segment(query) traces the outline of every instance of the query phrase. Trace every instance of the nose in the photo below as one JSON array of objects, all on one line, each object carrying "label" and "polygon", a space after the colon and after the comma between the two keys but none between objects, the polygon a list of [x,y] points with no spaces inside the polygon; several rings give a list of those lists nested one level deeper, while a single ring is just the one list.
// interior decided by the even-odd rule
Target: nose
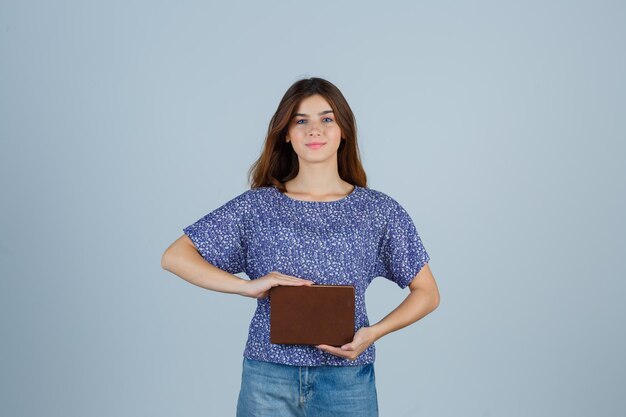
[{"label": "nose", "polygon": [[321,131],[321,127],[319,123],[317,122],[313,122],[309,124],[310,128],[308,134],[313,136],[314,135],[320,136],[319,135]]}]

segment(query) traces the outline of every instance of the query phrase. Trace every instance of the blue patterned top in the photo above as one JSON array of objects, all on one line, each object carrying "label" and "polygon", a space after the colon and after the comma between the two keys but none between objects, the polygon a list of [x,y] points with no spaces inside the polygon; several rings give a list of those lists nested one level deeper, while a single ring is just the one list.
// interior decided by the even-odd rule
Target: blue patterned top
[{"label": "blue patterned top", "polygon": [[[369,324],[365,303],[365,291],[375,277],[385,277],[404,289],[430,258],[410,216],[396,200],[382,192],[366,187],[356,186],[350,194],[339,200],[325,202],[296,200],[282,193],[274,186],[250,188],[182,230],[191,239],[204,259],[217,267],[233,274],[244,272],[252,281],[274,271],[310,280],[319,285],[353,285],[355,289],[355,331]],[[375,344],[371,345],[353,361],[321,350],[312,345],[270,344],[270,297],[257,300],[257,306],[249,327],[248,337],[243,356],[250,359],[299,366],[354,366],[375,362]]]}]

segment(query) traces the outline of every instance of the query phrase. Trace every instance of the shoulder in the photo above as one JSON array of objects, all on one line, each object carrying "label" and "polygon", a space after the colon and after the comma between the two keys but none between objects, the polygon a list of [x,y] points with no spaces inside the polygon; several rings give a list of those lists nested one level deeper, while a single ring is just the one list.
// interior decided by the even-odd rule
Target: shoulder
[{"label": "shoulder", "polygon": [[254,193],[250,189],[235,195],[231,195],[214,209],[215,213],[227,214],[238,217],[248,212],[254,208],[255,204],[254,197]]},{"label": "shoulder", "polygon": [[275,188],[271,186],[262,186],[260,187],[250,188],[241,195],[248,201],[256,205],[261,204],[265,201],[269,201],[275,197]]},{"label": "shoulder", "polygon": [[244,194],[246,194],[246,193],[251,196],[258,197],[262,197],[270,195],[274,192],[275,188],[276,187],[270,186],[259,186],[261,187],[256,187],[248,189]]},{"label": "shoulder", "polygon": [[398,199],[386,193],[379,190],[366,188],[367,199],[372,203],[368,204],[368,209],[378,221],[380,225],[387,229],[392,228],[404,229],[408,227],[414,227],[413,220],[407,209],[402,205]]},{"label": "shoulder", "polygon": [[382,191],[375,189],[367,187],[362,187],[364,199],[370,206],[372,210],[376,210],[385,214],[389,214],[401,208],[402,208],[401,204],[392,196]]},{"label": "shoulder", "polygon": [[264,209],[273,202],[276,196],[272,186],[266,186],[262,187],[251,188],[233,197],[222,206],[226,207],[230,211],[236,212],[240,215],[242,215]]},{"label": "shoulder", "polygon": [[226,202],[231,204],[244,205],[249,204],[260,201],[265,198],[271,194],[271,187],[263,187],[251,188],[244,191],[239,194],[232,197]]}]

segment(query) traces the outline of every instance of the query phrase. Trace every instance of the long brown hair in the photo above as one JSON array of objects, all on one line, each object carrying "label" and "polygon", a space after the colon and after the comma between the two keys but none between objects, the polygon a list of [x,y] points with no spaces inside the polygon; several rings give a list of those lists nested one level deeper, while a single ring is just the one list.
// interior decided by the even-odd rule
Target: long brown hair
[{"label": "long brown hair", "polygon": [[363,187],[367,187],[367,178],[361,163],[357,140],[357,132],[354,114],[340,90],[332,82],[319,78],[313,77],[299,80],[290,86],[282,98],[276,111],[270,121],[263,150],[260,156],[249,169],[248,178],[252,177],[251,188],[275,185],[281,192],[287,192],[284,183],[297,175],[299,170],[298,156],[293,149],[291,144],[285,142],[290,121],[295,114],[300,103],[303,99],[316,94],[323,96],[330,104],[342,133],[342,139],[337,152],[338,174],[346,182]]}]

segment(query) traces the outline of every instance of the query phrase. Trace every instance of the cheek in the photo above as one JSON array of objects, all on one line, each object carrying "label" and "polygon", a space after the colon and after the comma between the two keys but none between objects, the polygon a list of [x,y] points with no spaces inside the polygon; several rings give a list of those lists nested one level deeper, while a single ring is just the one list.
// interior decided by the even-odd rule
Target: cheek
[{"label": "cheek", "polygon": [[289,128],[289,133],[293,135],[302,135],[306,133],[306,131],[303,125],[293,125],[293,126]]},{"label": "cheek", "polygon": [[334,126],[329,126],[327,129],[327,134],[334,137],[336,136],[340,138],[341,136],[341,130],[339,126],[337,125],[332,125]]}]

